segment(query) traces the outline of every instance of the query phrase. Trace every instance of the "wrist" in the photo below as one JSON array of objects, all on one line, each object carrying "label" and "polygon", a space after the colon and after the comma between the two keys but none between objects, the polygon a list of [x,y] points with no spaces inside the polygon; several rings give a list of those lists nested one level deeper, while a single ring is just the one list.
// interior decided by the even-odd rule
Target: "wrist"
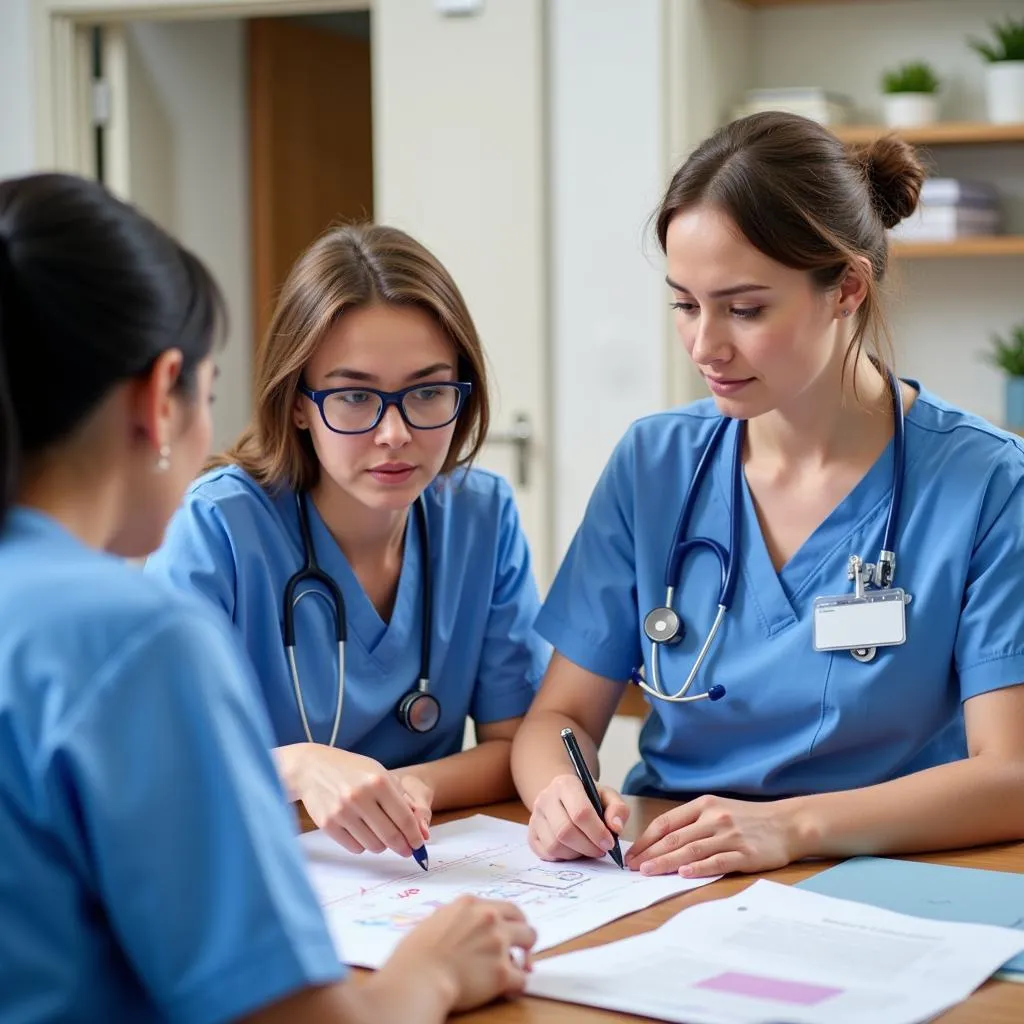
[{"label": "wrist", "polygon": [[[400,1002],[399,1019],[444,1022],[455,1007],[458,999],[458,987],[455,979],[442,963],[432,964],[425,963],[422,957],[411,963],[393,957],[367,981],[368,993],[374,1002]],[[388,1019],[382,1015],[377,1019]]]},{"label": "wrist", "polygon": [[813,796],[805,796],[791,798],[780,802],[780,809],[784,811],[790,863],[820,855],[823,845],[824,826],[820,814],[820,800]]},{"label": "wrist", "polygon": [[295,801],[300,800],[305,787],[306,769],[309,759],[310,750],[314,745],[307,742],[301,742],[274,748],[273,753],[278,772],[290,800]]}]

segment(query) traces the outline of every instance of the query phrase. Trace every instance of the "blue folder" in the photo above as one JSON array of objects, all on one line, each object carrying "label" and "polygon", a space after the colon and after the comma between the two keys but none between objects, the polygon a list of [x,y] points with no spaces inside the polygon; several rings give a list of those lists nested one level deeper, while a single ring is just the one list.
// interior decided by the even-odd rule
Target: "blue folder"
[{"label": "blue folder", "polygon": [[[995,925],[1024,930],[1024,874],[943,865],[885,858],[855,857],[800,882],[796,886],[826,895],[851,900],[902,913],[933,919]],[[1023,952],[1002,966],[998,976],[1024,984],[1024,956]]]}]

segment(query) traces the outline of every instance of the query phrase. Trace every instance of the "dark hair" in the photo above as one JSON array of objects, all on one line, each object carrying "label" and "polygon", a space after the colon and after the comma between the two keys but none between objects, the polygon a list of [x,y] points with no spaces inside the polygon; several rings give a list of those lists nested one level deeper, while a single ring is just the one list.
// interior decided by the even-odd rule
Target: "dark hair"
[{"label": "dark hair", "polygon": [[172,348],[182,351],[183,363],[177,388],[187,395],[194,389],[196,368],[211,351],[217,330],[223,326],[223,300],[215,282],[200,261],[134,208],[118,200],[96,182],[64,174],[46,173],[0,182],[0,512],[0,518],[13,499],[23,460],[67,438],[118,382],[144,374],[161,354]]},{"label": "dark hair", "polygon": [[473,389],[457,421],[441,474],[470,464],[483,444],[489,425],[488,382],[482,344],[464,299],[448,271],[423,245],[398,228],[366,224],[332,228],[315,241],[297,260],[284,283],[269,328],[257,353],[255,371],[255,405],[252,421],[229,451],[211,460],[210,466],[237,464],[268,490],[286,486],[307,491],[318,481],[320,466],[308,433],[294,425],[292,411],[302,372],[324,337],[343,312],[377,304],[419,308],[435,321],[456,349],[458,379],[471,382]]},{"label": "dark hair", "polygon": [[847,359],[855,358],[866,341],[883,371],[894,364],[888,330],[880,305],[878,286],[887,271],[889,253],[886,231],[911,214],[917,205],[926,172],[911,146],[893,134],[884,136],[865,146],[849,149],[825,127],[808,119],[779,111],[751,115],[730,123],[702,142],[674,175],[656,215],[656,233],[664,252],[669,224],[680,212],[707,203],[724,212],[759,251],[787,267],[806,271],[822,290],[837,287],[852,264],[867,259],[872,270]]}]

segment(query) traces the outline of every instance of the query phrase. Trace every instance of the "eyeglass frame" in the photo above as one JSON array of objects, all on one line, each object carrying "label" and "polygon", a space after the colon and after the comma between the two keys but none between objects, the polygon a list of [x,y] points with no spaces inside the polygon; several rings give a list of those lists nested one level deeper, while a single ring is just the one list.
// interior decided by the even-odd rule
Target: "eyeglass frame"
[{"label": "eyeglass frame", "polygon": [[[351,386],[313,390],[300,381],[298,385],[298,392],[315,403],[325,426],[334,433],[350,436],[364,434],[374,430],[380,425],[388,408],[394,405],[406,426],[414,430],[427,430],[440,429],[449,425],[457,419],[473,387],[472,382],[456,381],[429,381],[419,382],[397,391],[389,392],[366,386]],[[324,402],[332,395],[346,392],[362,392],[376,395],[381,403],[376,417],[371,425],[361,430],[341,430],[331,426],[324,409]],[[405,396],[415,391],[438,386],[454,387],[459,395],[452,417],[443,423],[432,426],[420,426],[410,421],[402,404]]]}]

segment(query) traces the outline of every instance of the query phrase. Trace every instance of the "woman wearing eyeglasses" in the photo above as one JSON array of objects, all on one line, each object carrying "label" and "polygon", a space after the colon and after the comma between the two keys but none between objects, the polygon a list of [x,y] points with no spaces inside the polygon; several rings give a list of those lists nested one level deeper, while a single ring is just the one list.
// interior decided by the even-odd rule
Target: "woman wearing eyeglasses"
[{"label": "woman wearing eyeglasses", "polygon": [[[415,240],[394,228],[366,226],[330,230],[300,257],[284,285],[270,327],[257,356],[254,419],[233,448],[193,485],[147,570],[204,594],[233,619],[256,667],[276,738],[275,758],[290,794],[347,850],[421,855],[432,810],[487,803],[514,795],[509,765],[511,740],[544,670],[549,650],[531,629],[540,604],[511,489],[499,476],[469,466],[485,438],[488,420],[487,383],[480,341],[461,295],[445,268]],[[475,722],[477,746],[462,750],[467,716]]]}]

